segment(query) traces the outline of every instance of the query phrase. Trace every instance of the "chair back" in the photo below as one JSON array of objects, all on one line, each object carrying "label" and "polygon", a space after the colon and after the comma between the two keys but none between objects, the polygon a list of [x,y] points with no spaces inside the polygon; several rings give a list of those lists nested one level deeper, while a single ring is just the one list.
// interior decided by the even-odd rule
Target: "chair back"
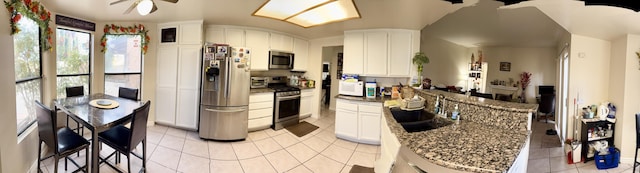
[{"label": "chair back", "polygon": [[640,113],[636,113],[638,114],[635,114],[636,120],[636,136],[637,146],[640,146]]},{"label": "chair back", "polygon": [[131,133],[130,140],[129,138],[130,143],[128,147],[129,150],[133,150],[133,147],[137,146],[146,136],[147,127],[147,123],[149,112],[151,101],[147,101],[143,106],[134,110],[131,125]]},{"label": "chair back", "polygon": [[545,94],[541,95],[541,98],[539,106],[539,112],[547,114],[550,113],[554,112],[555,108],[555,94]]},{"label": "chair back", "polygon": [[493,95],[489,93],[485,93],[471,92],[471,96],[480,97],[484,98],[493,99]]},{"label": "chair back", "polygon": [[550,94],[555,94],[555,90],[554,86],[544,86],[540,85],[539,87],[538,85],[538,93],[539,95]]},{"label": "chair back", "polygon": [[55,112],[48,108],[38,101],[34,101],[36,102],[36,109],[39,137],[40,141],[44,141],[49,148],[54,150],[54,153],[58,153],[57,147],[58,148],[57,135],[55,131],[56,125],[56,118],[54,118]]},{"label": "chair back", "polygon": [[140,90],[136,89],[123,87],[119,87],[118,97],[124,98],[132,100],[138,100],[138,91]]},{"label": "chair back", "polygon": [[75,86],[71,87],[67,87],[65,88],[67,97],[83,96],[84,94],[84,87],[82,86]]}]

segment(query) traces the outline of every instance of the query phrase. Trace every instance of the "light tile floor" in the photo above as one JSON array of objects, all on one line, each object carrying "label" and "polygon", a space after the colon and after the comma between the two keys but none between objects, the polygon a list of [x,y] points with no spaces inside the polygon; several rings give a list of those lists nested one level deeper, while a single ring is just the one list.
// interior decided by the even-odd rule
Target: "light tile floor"
[{"label": "light tile floor", "polygon": [[555,124],[540,122],[534,122],[532,125],[533,133],[531,139],[531,145],[529,154],[528,171],[526,172],[533,173],[592,173],[590,172],[599,173],[632,173],[632,164],[620,163],[618,167],[616,168],[604,170],[598,170],[595,165],[594,161],[590,161],[586,163],[567,164],[567,157],[564,153],[564,149],[561,147],[556,147],[558,142],[553,140],[559,140],[557,137],[551,136],[545,134],[546,130],[552,128]]},{"label": "light tile floor", "polygon": [[[245,141],[233,142],[222,142],[206,141],[199,138],[197,132],[188,131],[157,125],[149,127],[147,134],[147,172],[156,173],[172,172],[197,173],[227,173],[244,172],[248,173],[289,172],[299,173],[306,172],[331,173],[348,172],[354,164],[370,167],[374,166],[374,161],[379,155],[381,147],[371,145],[355,143],[336,138],[334,131],[335,112],[323,109],[319,119],[307,118],[306,121],[320,127],[311,133],[302,137],[298,137],[284,129],[276,131],[269,129],[249,133],[248,137]],[[42,162],[41,168],[45,173],[53,172],[53,158]],[[141,167],[142,163],[140,159],[132,156],[132,169],[136,173]],[[107,146],[102,146],[101,156],[105,156],[114,151]],[[103,164],[100,168],[100,172],[112,173],[116,171]],[[122,162],[117,166],[125,171],[127,167],[126,157],[122,157]],[[73,160],[78,160],[80,165],[84,165],[84,153],[79,157],[73,156]],[[60,161],[59,172],[64,172],[64,162]],[[68,173],[77,168],[70,163]]]}]

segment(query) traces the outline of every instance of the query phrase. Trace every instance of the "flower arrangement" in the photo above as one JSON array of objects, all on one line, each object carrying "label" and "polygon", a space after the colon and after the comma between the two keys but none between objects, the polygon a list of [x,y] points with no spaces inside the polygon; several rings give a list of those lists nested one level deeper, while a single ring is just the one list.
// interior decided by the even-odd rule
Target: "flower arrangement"
[{"label": "flower arrangement", "polygon": [[37,23],[39,27],[41,32],[40,37],[40,42],[43,50],[51,50],[52,40],[51,36],[52,34],[52,29],[48,26],[51,19],[51,14],[41,3],[37,1],[27,0],[11,0],[8,2],[4,1],[5,6],[11,15],[10,21],[11,31],[11,35],[16,34],[22,31],[18,28],[17,23],[23,16],[31,19]]},{"label": "flower arrangement", "polygon": [[103,47],[102,52],[105,52],[107,48],[106,49],[106,44],[107,40],[106,35],[139,35],[143,38],[144,38],[141,42],[141,46],[143,54],[146,54],[148,47],[148,42],[150,41],[150,37],[147,35],[148,31],[142,24],[135,24],[132,26],[119,26],[112,24],[110,25],[106,24],[103,30],[104,31],[104,35],[102,36],[100,45]]},{"label": "flower arrangement", "polygon": [[520,75],[520,83],[521,87],[523,90],[527,88],[526,87],[530,84],[530,79],[532,75],[531,73],[527,72],[522,72]]}]

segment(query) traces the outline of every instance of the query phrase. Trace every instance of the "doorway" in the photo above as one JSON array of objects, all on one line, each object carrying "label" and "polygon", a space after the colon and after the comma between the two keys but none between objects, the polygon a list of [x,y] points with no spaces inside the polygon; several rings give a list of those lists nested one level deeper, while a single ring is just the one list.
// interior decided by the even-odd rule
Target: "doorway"
[{"label": "doorway", "polygon": [[[327,46],[322,48],[322,78],[322,88],[323,86],[322,96],[323,98],[321,102],[322,106],[327,106],[331,110],[335,110],[335,97],[338,93],[338,80],[341,75],[342,71],[342,64],[341,59],[343,51],[343,46]],[[326,65],[327,69],[324,69]]]}]

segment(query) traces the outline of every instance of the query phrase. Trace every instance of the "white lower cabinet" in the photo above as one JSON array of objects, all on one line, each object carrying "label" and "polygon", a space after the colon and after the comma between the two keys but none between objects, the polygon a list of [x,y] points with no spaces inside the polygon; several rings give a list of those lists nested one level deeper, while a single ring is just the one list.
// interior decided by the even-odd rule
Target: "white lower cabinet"
[{"label": "white lower cabinet", "polygon": [[300,109],[299,113],[300,117],[300,119],[303,119],[312,115],[312,107],[313,101],[312,103],[313,93],[313,89],[307,89],[301,91]]},{"label": "white lower cabinet", "polygon": [[337,99],[336,108],[335,132],[337,137],[340,138],[356,142],[376,145],[380,144],[380,123],[382,112],[382,104],[376,102],[352,101],[340,99]]},{"label": "white lower cabinet", "polygon": [[248,131],[255,131],[264,129],[268,128],[272,125],[273,117],[273,106],[274,92],[268,92],[266,93],[254,93],[250,95],[249,100],[249,110]]}]

